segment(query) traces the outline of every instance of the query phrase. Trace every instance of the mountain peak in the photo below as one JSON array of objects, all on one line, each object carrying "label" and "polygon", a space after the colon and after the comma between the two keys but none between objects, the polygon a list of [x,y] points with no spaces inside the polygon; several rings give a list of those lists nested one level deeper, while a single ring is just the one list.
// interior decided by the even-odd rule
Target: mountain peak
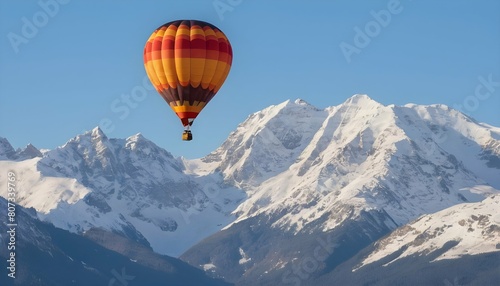
[{"label": "mountain peak", "polygon": [[378,103],[367,95],[368,94],[355,94],[348,99],[347,98],[346,103],[354,104],[358,105],[368,103]]},{"label": "mountain peak", "polygon": [[142,134],[143,133],[138,133],[136,134],[131,136],[126,139],[127,142],[133,142],[146,141],[150,141],[146,139]]},{"label": "mountain peak", "polygon": [[14,149],[6,138],[0,137],[0,160],[13,160],[18,161],[35,158],[36,157],[42,157],[43,155],[37,148],[30,143],[24,148],[19,148],[15,151]]},{"label": "mountain peak", "polygon": [[10,143],[6,138],[0,137],[0,159],[13,159],[11,158],[15,155],[15,151]]},{"label": "mountain peak", "polygon": [[18,150],[18,159],[20,160],[31,159],[37,157],[42,157],[43,155],[40,151],[40,150],[30,143],[23,149]]},{"label": "mountain peak", "polygon": [[99,126],[98,126],[93,129],[92,128],[91,135],[92,139],[107,139],[106,135],[104,133],[100,128]]},{"label": "mountain peak", "polygon": [[295,104],[300,105],[310,106],[312,104],[310,104],[306,101],[302,99],[298,98],[294,101]]},{"label": "mountain peak", "polygon": [[[125,146],[130,149],[133,150],[141,149],[148,150],[154,146],[155,147],[157,146],[156,145],[143,136],[140,132],[136,134],[131,136],[127,138],[126,137],[126,141]],[[148,153],[151,151],[147,151]]]},{"label": "mountain peak", "polygon": [[104,132],[102,130],[99,126],[97,126],[92,129],[92,130],[84,132],[85,133],[81,134],[70,140],[71,141],[75,140],[78,141],[82,140],[84,138],[89,138],[91,142],[97,141],[101,141],[104,139],[108,139]]}]

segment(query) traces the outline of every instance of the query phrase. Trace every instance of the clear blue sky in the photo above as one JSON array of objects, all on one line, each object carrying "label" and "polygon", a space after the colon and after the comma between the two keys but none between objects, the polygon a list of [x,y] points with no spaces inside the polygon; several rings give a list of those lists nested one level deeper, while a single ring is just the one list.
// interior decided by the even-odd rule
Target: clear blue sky
[{"label": "clear blue sky", "polygon": [[[301,98],[320,108],[337,105],[356,93],[365,93],[381,103],[402,105],[407,103],[428,104],[441,103],[454,107],[461,105],[464,112],[482,122],[500,127],[500,0],[463,1],[402,0],[398,1],[295,1],[245,0],[161,1],[41,0],[37,1],[0,1],[0,136],[8,138],[15,148],[31,143],[40,148],[52,149],[63,144],[69,139],[100,124],[104,119],[112,124],[103,129],[110,138],[125,138],[139,132],[176,156],[195,158],[203,156],[216,149],[249,114],[289,99]],[[194,141],[181,142],[182,125],[156,91],[141,94],[145,74],[142,55],[145,42],[153,30],[162,24],[177,19],[200,19],[218,26],[230,39],[234,53],[233,67],[224,86],[200,115],[193,126]],[[130,96],[134,91],[137,99],[127,103],[122,95]]]}]

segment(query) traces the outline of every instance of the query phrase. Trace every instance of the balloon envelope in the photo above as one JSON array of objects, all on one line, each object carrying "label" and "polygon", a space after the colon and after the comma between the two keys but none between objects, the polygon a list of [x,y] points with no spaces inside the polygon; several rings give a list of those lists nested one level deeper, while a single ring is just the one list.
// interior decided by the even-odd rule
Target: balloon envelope
[{"label": "balloon envelope", "polygon": [[155,30],[149,38],[144,49],[144,63],[147,75],[156,89],[178,116],[184,126],[190,125],[206,105],[215,95],[221,87],[229,73],[233,58],[231,45],[222,31],[213,25],[202,21],[192,20],[179,20],[164,24]]}]

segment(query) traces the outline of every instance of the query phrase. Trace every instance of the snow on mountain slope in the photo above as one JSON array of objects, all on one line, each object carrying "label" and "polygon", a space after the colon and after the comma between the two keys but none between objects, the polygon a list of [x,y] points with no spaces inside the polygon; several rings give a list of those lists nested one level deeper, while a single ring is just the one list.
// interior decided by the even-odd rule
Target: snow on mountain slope
[{"label": "snow on mountain slope", "polygon": [[[0,161],[0,169],[15,172],[16,176],[16,191],[15,198],[17,203],[28,208],[32,207],[42,213],[47,213],[56,208],[62,203],[73,204],[84,198],[84,196],[92,191],[73,178],[49,177],[43,176],[36,168],[40,158],[31,159],[17,162],[11,161]],[[8,180],[7,171],[0,173],[0,185],[7,185]],[[0,191],[0,196],[8,199],[8,189],[3,187]]]},{"label": "snow on mountain slope", "polygon": [[213,171],[207,165],[214,167],[223,174],[226,181],[244,186],[257,186],[264,181],[287,169],[295,160],[305,147],[309,145],[315,130],[319,128],[327,114],[326,110],[319,110],[302,100],[298,99],[294,102],[289,100],[275,106],[271,106],[250,116],[231,133],[226,141],[215,151],[200,160],[194,160],[198,167]]},{"label": "snow on mountain slope", "polygon": [[[264,213],[269,214],[287,212],[276,220],[273,226],[299,230],[312,222],[325,231],[334,228],[346,219],[358,217],[361,211],[384,210],[393,219],[386,224],[392,228],[405,223],[423,214],[435,212],[465,201],[479,201],[489,194],[498,192],[500,187],[499,168],[488,163],[500,159],[500,148],[498,139],[498,129],[475,123],[462,114],[442,106],[384,106],[363,95],[355,95],[341,105],[309,113],[323,115],[315,117],[314,124],[308,125],[306,146],[301,146],[288,168],[279,168],[282,172],[269,178],[256,187],[248,188],[252,195],[235,210],[239,217],[235,222]],[[289,102],[266,110],[266,114],[273,114],[273,118],[263,123],[266,127],[246,122],[241,126],[251,125],[255,129],[273,129],[266,122],[275,121],[286,122],[286,128],[294,128],[295,121],[280,120],[280,113],[287,114],[283,109],[290,105]],[[233,143],[232,138],[245,138],[246,128],[241,130],[242,134],[237,130],[223,146]],[[253,158],[238,155],[240,165],[248,164],[254,166]],[[268,156],[265,164],[275,165],[273,161],[273,156]],[[245,146],[249,142],[241,139],[235,145]],[[226,178],[234,176],[228,169],[224,169]],[[257,144],[251,151],[257,153],[261,146]],[[293,111],[301,107],[287,107]],[[484,157],[485,152],[489,154],[489,159]],[[246,171],[252,173],[254,169]]]},{"label": "snow on mountain slope", "polygon": [[215,232],[235,218],[229,214],[245,196],[241,191],[222,184],[222,178],[216,174],[201,176],[185,174],[183,163],[139,134],[123,139],[109,139],[99,128],[75,137],[62,146],[46,153],[42,159],[38,158],[19,162],[0,161],[7,168],[19,172],[20,187],[18,189],[19,204],[37,209],[40,218],[53,223],[55,226],[79,233],[94,227],[99,227],[117,232],[142,243],[149,244],[157,252],[176,256],[201,239]]},{"label": "snow on mountain slope", "polygon": [[[405,123],[400,125],[410,137],[420,134],[432,139],[435,145],[425,145],[430,149],[425,149],[426,154],[429,154],[436,149],[440,149],[456,157],[457,160],[464,163],[467,169],[476,174],[480,174],[483,179],[495,188],[500,189],[500,182],[497,177],[500,172],[500,128],[477,122],[473,119],[461,113],[446,106],[442,105],[421,106],[410,104],[403,107],[395,107],[396,115]],[[470,150],[467,152],[462,152],[465,150]]]},{"label": "snow on mountain slope", "polygon": [[[362,263],[359,268],[392,255],[393,259],[386,264],[393,263],[398,260],[413,255],[425,255],[443,247],[452,240],[458,243],[439,256],[435,260],[459,258],[464,255],[472,255],[500,251],[500,212],[500,195],[492,195],[481,202],[460,204],[439,212],[423,216],[409,224],[397,230],[387,237],[375,243],[375,249]],[[393,253],[403,250],[398,256]]]}]

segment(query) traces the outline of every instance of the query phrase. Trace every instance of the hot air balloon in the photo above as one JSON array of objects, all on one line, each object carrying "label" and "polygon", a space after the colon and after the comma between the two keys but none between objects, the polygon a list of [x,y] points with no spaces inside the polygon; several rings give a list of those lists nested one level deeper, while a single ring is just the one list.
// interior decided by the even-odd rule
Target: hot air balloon
[{"label": "hot air balloon", "polygon": [[190,128],[194,120],[202,110],[220,89],[228,75],[232,62],[232,48],[225,34],[215,26],[206,22],[195,20],[177,20],[165,24],[156,29],[148,39],[144,49],[144,63],[147,75],[155,88],[180,119],[184,127],[183,140],[193,140]]}]

